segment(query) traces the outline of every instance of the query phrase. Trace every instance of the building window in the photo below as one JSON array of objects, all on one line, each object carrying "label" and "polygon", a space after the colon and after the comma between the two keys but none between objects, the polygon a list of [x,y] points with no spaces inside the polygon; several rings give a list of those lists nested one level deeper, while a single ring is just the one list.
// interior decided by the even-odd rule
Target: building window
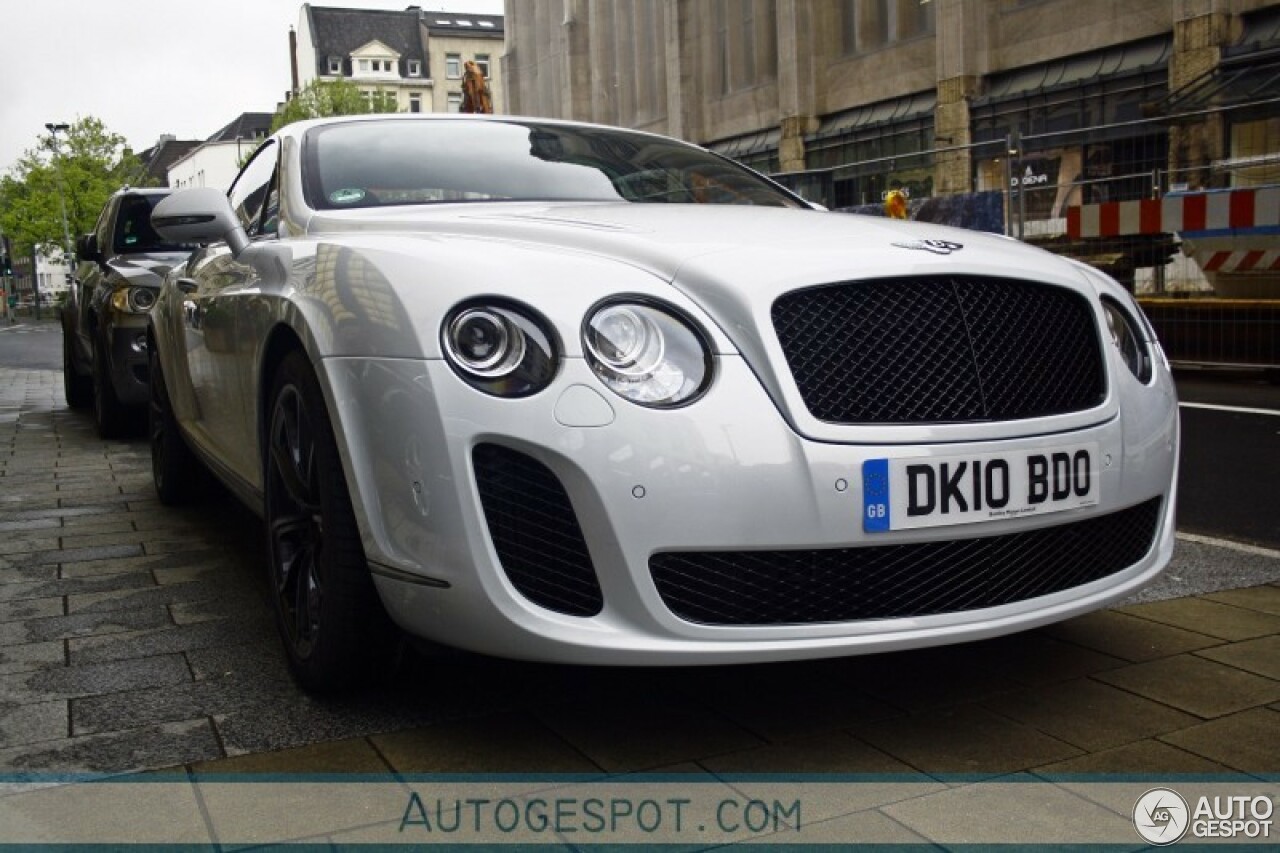
[{"label": "building window", "polygon": [[342,63],[340,58],[335,56],[330,56],[327,60],[328,75],[341,75],[342,71]]},{"label": "building window", "polygon": [[461,54],[446,54],[446,77],[449,79],[460,79],[462,75],[462,71]]},{"label": "building window", "polygon": [[418,93],[409,93],[409,113],[421,113],[421,95]]},{"label": "building window", "polygon": [[460,113],[462,102],[462,97],[461,93],[456,93],[450,92],[447,97],[447,111],[451,113]]},{"label": "building window", "polygon": [[408,75],[411,77],[417,77],[421,76],[421,63],[417,60],[409,60],[407,65],[408,69]]},{"label": "building window", "polygon": [[357,60],[357,67],[360,72],[368,73],[370,70],[370,64],[369,60],[365,59]]},{"label": "building window", "polygon": [[490,69],[490,54],[476,54],[474,60],[477,66],[486,79],[491,78]]}]

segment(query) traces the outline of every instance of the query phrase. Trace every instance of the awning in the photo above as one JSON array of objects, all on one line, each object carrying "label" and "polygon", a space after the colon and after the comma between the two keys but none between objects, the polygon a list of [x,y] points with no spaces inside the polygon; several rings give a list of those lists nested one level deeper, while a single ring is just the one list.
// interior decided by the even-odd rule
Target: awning
[{"label": "awning", "polygon": [[780,128],[773,128],[711,143],[705,147],[723,156],[734,159],[776,150],[779,144],[781,133]]},{"label": "awning", "polygon": [[984,94],[972,100],[973,108],[1036,94],[1040,94],[1142,73],[1161,71],[1166,69],[1172,45],[1168,37],[1160,37],[1110,47],[1106,49],[994,74],[989,77]]},{"label": "awning", "polygon": [[932,123],[936,102],[936,89],[908,96],[879,102],[829,115],[823,118],[816,133],[806,137],[806,141],[818,141],[833,137],[846,136],[863,129],[894,124],[918,118],[926,118]]},{"label": "awning", "polygon": [[1239,106],[1244,104],[1270,102],[1280,110],[1280,46],[1224,58],[1217,67],[1205,73],[1160,99],[1143,105],[1143,114],[1149,117],[1162,117],[1174,122],[1206,109]]}]

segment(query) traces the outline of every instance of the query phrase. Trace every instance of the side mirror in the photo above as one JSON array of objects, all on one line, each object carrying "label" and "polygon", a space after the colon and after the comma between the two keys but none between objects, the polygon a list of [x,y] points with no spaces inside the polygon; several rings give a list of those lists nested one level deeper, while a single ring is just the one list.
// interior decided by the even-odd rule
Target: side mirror
[{"label": "side mirror", "polygon": [[88,262],[101,260],[101,256],[97,246],[96,234],[90,233],[79,236],[75,242],[76,255],[80,260]]},{"label": "side mirror", "polygon": [[157,204],[151,214],[151,225],[167,243],[181,244],[225,242],[237,257],[249,244],[246,233],[225,195],[217,189],[205,187],[186,190],[171,194]]}]

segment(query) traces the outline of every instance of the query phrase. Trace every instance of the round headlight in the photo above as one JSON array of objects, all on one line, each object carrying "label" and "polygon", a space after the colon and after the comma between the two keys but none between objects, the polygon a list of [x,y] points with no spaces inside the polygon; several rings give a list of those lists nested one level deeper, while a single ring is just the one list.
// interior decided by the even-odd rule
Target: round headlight
[{"label": "round headlight", "polygon": [[1126,310],[1109,298],[1103,297],[1102,304],[1106,317],[1109,334],[1130,372],[1144,385],[1152,378],[1152,363],[1148,345],[1141,331],[1141,327]]},{"label": "round headlight", "polygon": [[531,395],[546,387],[555,376],[557,365],[557,350],[554,337],[546,323],[529,309],[499,302],[462,305],[446,316],[441,332],[443,348],[447,360],[461,378],[473,387],[495,396],[518,397]]},{"label": "round headlight", "polygon": [[140,287],[134,287],[129,289],[128,299],[130,307],[136,312],[140,313],[144,313],[150,310],[154,305],[156,301],[156,292],[150,288]]},{"label": "round headlight", "polygon": [[524,337],[520,330],[511,320],[491,309],[479,308],[462,311],[450,324],[445,337],[446,346],[460,366],[478,377],[495,378],[508,374],[518,366],[524,354]]},{"label": "round headlight", "polygon": [[671,312],[652,305],[637,303],[609,303],[595,309],[588,317],[583,328],[584,349],[590,366],[603,383],[618,395],[641,405],[663,407],[682,405],[696,399],[709,385],[712,364],[709,346],[692,324]]}]

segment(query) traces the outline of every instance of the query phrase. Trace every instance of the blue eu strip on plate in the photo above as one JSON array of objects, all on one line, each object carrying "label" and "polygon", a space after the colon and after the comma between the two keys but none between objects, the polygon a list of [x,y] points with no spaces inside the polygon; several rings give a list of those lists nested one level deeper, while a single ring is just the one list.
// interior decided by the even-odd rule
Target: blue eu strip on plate
[{"label": "blue eu strip on plate", "polygon": [[865,460],[862,465],[863,493],[863,527],[865,532],[883,532],[891,529],[890,506],[890,495],[888,458]]}]

